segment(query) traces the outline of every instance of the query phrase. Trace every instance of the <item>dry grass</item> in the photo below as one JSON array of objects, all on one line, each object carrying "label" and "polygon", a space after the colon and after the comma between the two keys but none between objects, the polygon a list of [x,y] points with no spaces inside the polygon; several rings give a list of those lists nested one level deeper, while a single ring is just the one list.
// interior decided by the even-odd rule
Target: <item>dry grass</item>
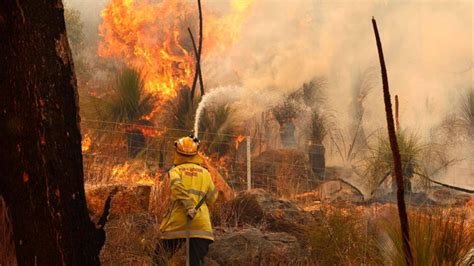
[{"label": "dry grass", "polygon": [[106,233],[107,235],[106,242],[102,250],[100,258],[103,265],[153,265],[153,261],[157,258],[154,252],[157,241],[159,224],[155,218],[148,214],[139,214],[135,215],[126,215],[122,216],[117,219],[109,221],[106,227]]},{"label": "dry grass", "polygon": [[379,265],[382,263],[379,252],[377,248],[377,234],[374,226],[370,226],[370,221],[361,212],[348,206],[343,211],[340,207],[330,208],[322,208],[320,214],[316,222],[307,226],[308,230],[308,241],[312,259],[312,264],[321,265]]},{"label": "dry grass", "polygon": [[[431,208],[429,209],[419,209],[412,211],[409,215],[411,244],[415,265],[467,265],[466,259],[474,246],[474,227],[469,222],[466,209],[441,209]],[[392,265],[406,265],[403,254],[401,237],[399,229],[399,225],[395,217],[391,217],[387,221],[383,222],[381,228],[386,232],[386,237],[380,244],[380,248],[386,256],[387,261],[390,261]]]}]

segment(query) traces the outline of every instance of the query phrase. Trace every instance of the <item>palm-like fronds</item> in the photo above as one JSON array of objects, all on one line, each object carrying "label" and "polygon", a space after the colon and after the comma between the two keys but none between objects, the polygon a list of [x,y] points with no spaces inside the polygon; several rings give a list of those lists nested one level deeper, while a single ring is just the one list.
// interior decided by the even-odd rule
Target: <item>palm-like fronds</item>
[{"label": "palm-like fronds", "polygon": [[474,137],[474,89],[470,88],[463,96],[461,100],[461,104],[460,117],[462,123],[466,128],[468,130],[468,134],[472,137]]},{"label": "palm-like fronds", "polygon": [[[97,118],[108,122],[101,124],[102,127],[112,127],[114,130],[121,127],[120,123],[143,125],[151,126],[150,118],[157,103],[157,99],[145,91],[143,77],[140,72],[133,69],[124,69],[117,78],[110,92],[103,97],[91,97],[92,102],[96,105]],[[136,128],[130,128],[126,130],[127,145],[129,157],[136,157],[145,145],[145,137],[141,130]],[[112,141],[102,134],[103,136],[98,136],[104,141]],[[99,135],[102,131],[98,130]]]},{"label": "palm-like fronds", "polygon": [[291,121],[297,117],[301,110],[301,108],[300,104],[295,98],[290,95],[286,98],[284,102],[276,106],[272,109],[272,112],[275,118],[280,125],[291,122]]},{"label": "palm-like fronds", "polygon": [[[227,105],[220,105],[216,107],[210,105],[205,108],[202,114],[199,127],[200,131],[200,137],[203,151],[210,155],[217,154],[221,155],[228,151],[230,141],[232,140],[231,136],[234,132],[234,121],[232,115],[232,109]],[[176,129],[167,133],[168,137],[175,138],[182,137],[186,132],[190,133],[193,128],[197,107],[202,97],[196,96],[191,100],[191,90],[187,86],[178,91],[176,97],[165,102],[163,109],[165,110],[166,124],[169,128]]]},{"label": "palm-like fronds", "polygon": [[177,96],[165,102],[164,107],[166,118],[166,123],[168,127],[181,130],[187,130],[191,131],[193,128],[196,111],[199,102],[201,98],[200,96],[194,97],[193,101],[191,98],[191,91],[188,87],[183,87],[177,92]]},{"label": "palm-like fronds", "polygon": [[321,111],[313,110],[311,114],[311,116],[308,129],[309,131],[309,138],[313,144],[321,144],[328,133],[328,126],[329,120],[328,116],[322,113]]},{"label": "palm-like fronds", "polygon": [[109,95],[110,100],[105,100],[105,104],[103,108],[104,109],[102,114],[106,120],[118,122],[135,123],[147,116],[151,114],[156,103],[156,99],[150,94],[145,91],[143,77],[140,72],[133,69],[125,69],[118,77],[112,91],[111,95]]},{"label": "palm-like fronds", "polygon": [[229,105],[220,105],[215,108],[205,110],[202,118],[200,122],[200,127],[203,133],[201,138],[206,145],[208,154],[216,154],[220,156],[225,154],[233,145],[229,145],[232,141],[235,127],[234,126],[234,121],[232,116],[233,112]]},{"label": "palm-like fronds", "polygon": [[[389,140],[386,134],[381,134],[378,138],[376,144],[369,148],[369,153],[366,159],[366,166],[367,174],[371,179],[371,183],[375,190],[382,181],[389,175],[392,174],[393,168],[394,166],[392,153]],[[429,147],[421,142],[419,137],[415,134],[402,131],[397,133],[397,140],[398,142],[404,176],[412,176],[414,172],[425,172],[422,168],[422,153]]]}]

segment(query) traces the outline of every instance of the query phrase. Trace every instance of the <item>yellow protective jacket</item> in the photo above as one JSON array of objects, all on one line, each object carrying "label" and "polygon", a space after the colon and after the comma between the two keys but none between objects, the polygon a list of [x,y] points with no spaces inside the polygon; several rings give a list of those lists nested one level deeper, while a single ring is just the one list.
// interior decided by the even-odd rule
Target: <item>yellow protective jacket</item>
[{"label": "yellow protective jacket", "polygon": [[[167,239],[186,238],[186,230],[189,229],[189,236],[192,238],[201,238],[214,240],[208,205],[210,206],[216,201],[218,194],[209,172],[206,168],[202,167],[203,161],[199,155],[189,157],[177,154],[175,158],[175,165],[168,173],[169,182],[171,189],[171,198],[172,204],[171,209],[168,215],[164,217],[160,227],[161,235],[161,239]],[[190,222],[187,229],[187,210],[195,207],[198,203],[207,194],[205,203],[201,206],[196,215]]]}]

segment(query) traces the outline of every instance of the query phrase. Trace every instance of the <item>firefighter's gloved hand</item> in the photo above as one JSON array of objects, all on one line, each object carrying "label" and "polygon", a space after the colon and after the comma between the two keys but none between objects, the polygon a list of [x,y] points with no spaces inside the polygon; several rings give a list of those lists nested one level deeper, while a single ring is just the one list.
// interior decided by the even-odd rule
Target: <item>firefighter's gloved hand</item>
[{"label": "firefighter's gloved hand", "polygon": [[190,208],[187,212],[187,215],[190,220],[192,220],[195,216],[197,212],[193,207],[191,210]]}]

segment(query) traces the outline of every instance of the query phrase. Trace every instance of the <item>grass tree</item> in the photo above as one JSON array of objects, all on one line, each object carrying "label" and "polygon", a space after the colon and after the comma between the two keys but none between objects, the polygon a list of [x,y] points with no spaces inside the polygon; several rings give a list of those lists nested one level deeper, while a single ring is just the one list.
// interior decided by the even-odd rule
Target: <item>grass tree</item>
[{"label": "grass tree", "polygon": [[228,144],[233,142],[233,136],[235,133],[235,126],[232,108],[228,105],[223,104],[210,109],[205,109],[202,117],[200,121],[200,128],[203,129],[201,138],[203,142],[207,154],[221,156],[228,152],[233,146]]},{"label": "grass tree", "polygon": [[[368,153],[365,161],[366,163],[366,175],[370,177],[370,182],[373,192],[384,182],[388,176],[392,176],[392,188],[395,188],[396,183],[393,170],[393,158],[389,138],[384,134],[382,134],[376,138],[375,144],[369,145]],[[401,158],[402,170],[405,183],[405,190],[411,191],[411,184],[410,180],[413,176],[415,172],[421,173],[425,173],[422,160],[423,156],[429,147],[422,143],[420,139],[416,134],[405,131],[399,131],[397,134],[397,140]]]},{"label": "grass tree", "polygon": [[177,91],[177,95],[173,98],[170,99],[165,102],[163,107],[165,114],[166,125],[171,128],[183,131],[189,131],[188,133],[190,134],[193,127],[197,107],[201,98],[200,96],[197,96],[192,99],[191,94],[191,89],[187,87],[184,87]]},{"label": "grass tree", "polygon": [[276,106],[271,110],[280,127],[280,135],[281,143],[286,147],[290,147],[294,146],[296,142],[295,137],[295,126],[293,120],[298,116],[302,109],[300,104],[297,100],[293,95],[288,95],[282,103]]},{"label": "grass tree", "polygon": [[471,140],[474,140],[474,90],[471,86],[465,93],[462,97],[461,99],[460,110],[460,120],[462,127],[466,129],[468,135]]},{"label": "grass tree", "polygon": [[320,178],[320,179],[324,179],[325,173],[325,147],[323,146],[323,142],[325,138],[328,133],[328,128],[329,118],[322,111],[315,109],[312,110],[308,129],[308,136],[310,141],[309,154],[309,158],[313,174]]},{"label": "grass tree", "polygon": [[[202,142],[202,150],[211,155],[213,154],[222,155],[227,152],[229,145],[224,143],[229,143],[231,139],[230,135],[234,134],[235,124],[231,107],[228,105],[221,105],[215,106],[209,105],[204,110],[199,124],[200,132],[199,137]],[[166,101],[163,106],[166,125],[170,128],[166,134],[168,139],[173,139],[187,135],[192,133],[196,114],[196,110],[201,99],[201,96],[190,97],[192,92],[187,86],[180,89],[175,97]],[[163,145],[169,145],[169,143]]]},{"label": "grass tree", "polygon": [[129,157],[135,157],[143,148],[145,144],[145,137],[142,131],[132,126],[134,125],[145,126],[153,125],[150,119],[158,100],[145,90],[143,75],[135,69],[125,68],[118,76],[112,89],[104,98],[95,98],[98,109],[99,117],[104,120],[119,123],[125,123],[129,128],[126,133],[128,152]]}]

